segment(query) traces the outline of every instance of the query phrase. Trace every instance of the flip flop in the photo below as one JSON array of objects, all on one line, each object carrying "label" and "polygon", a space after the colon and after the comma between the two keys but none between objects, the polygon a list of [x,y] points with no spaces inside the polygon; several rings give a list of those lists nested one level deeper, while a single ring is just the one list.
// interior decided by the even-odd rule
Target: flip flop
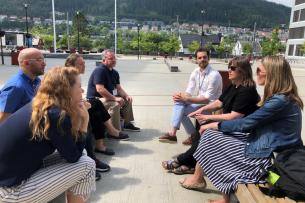
[{"label": "flip flop", "polygon": [[[173,173],[178,174],[194,174],[195,170],[194,167],[188,165],[182,165],[172,170]],[[183,169],[183,166],[187,167],[186,168],[186,169],[187,170]],[[190,169],[194,168],[193,169],[193,170]]]},{"label": "flip flop", "polygon": [[[178,166],[177,167],[181,166],[180,165],[177,160],[178,159],[173,159],[175,160],[168,160],[170,161],[165,162],[167,161],[162,162],[163,169],[164,168],[166,170],[171,170],[175,168],[173,165],[173,163],[176,163]],[[166,162],[167,165],[166,164],[166,168],[165,165],[163,163],[165,163]]]},{"label": "flip flop", "polygon": [[106,148],[106,150],[104,151],[100,150],[96,148],[95,147],[94,152],[101,153],[107,155],[114,155],[115,153],[112,149]]}]

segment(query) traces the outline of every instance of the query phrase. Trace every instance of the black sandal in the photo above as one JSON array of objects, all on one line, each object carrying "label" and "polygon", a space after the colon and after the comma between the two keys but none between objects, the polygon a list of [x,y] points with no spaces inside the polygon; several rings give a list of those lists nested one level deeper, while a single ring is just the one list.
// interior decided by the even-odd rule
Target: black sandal
[{"label": "black sandal", "polygon": [[[189,165],[182,165],[180,166],[174,169],[176,169],[175,171],[173,168],[172,172],[176,174],[194,174],[195,170],[196,169],[195,168]],[[186,168],[186,170],[184,170],[182,166],[185,166]],[[194,170],[190,170],[193,169],[194,169]]]},{"label": "black sandal", "polygon": [[[177,164],[178,166],[177,167],[181,166],[180,165],[177,160],[178,159],[173,159],[175,160],[171,160],[167,161],[168,162],[165,161],[163,162],[162,163],[163,168],[166,170],[171,170],[175,168],[173,165],[173,163]],[[166,168],[163,164],[165,162],[166,162],[166,164]]]}]

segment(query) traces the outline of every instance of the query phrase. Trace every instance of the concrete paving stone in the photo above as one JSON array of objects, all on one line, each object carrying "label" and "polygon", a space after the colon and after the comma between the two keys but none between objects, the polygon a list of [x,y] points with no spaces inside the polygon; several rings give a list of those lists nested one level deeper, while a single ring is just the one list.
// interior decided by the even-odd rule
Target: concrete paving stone
[{"label": "concrete paving stone", "polygon": [[[169,131],[173,107],[172,95],[176,92],[183,92],[186,90],[190,75],[190,73],[198,66],[185,60],[172,59],[179,67],[179,72],[170,73],[162,58],[153,59],[148,57],[142,56],[142,60],[137,61],[137,57],[125,56],[118,57],[116,70],[120,73],[121,84],[125,91],[133,97],[133,106],[135,121],[135,125],[141,128],[141,132],[128,132],[130,139],[129,141],[104,140],[105,146],[114,150],[116,154],[113,156],[108,156],[96,153],[97,158],[111,166],[110,171],[101,173],[102,177],[96,184],[96,191],[92,192],[87,202],[120,203],[137,203],[141,202],[156,203],[166,203],[203,202],[208,199],[217,199],[221,198],[221,193],[214,187],[210,181],[206,177],[207,187],[205,190],[189,190],[182,188],[178,182],[181,178],[192,176],[190,175],[176,175],[169,171],[164,170],[161,165],[162,161],[170,160],[189,148],[180,143],[187,138],[183,127],[177,132],[178,144],[167,144],[158,142],[158,137],[163,135]],[[6,65],[0,65],[0,89],[18,71],[19,67],[10,65],[10,57],[4,57]],[[305,102],[305,91],[304,87],[305,69],[303,65],[297,64],[292,64],[292,69],[301,97]],[[86,60],[86,70],[84,75],[82,75],[83,87],[86,91],[89,77],[95,66],[95,60]],[[48,59],[45,72],[56,66],[64,66],[65,59]],[[227,64],[217,62],[213,58],[210,62],[211,66],[218,70],[227,70]],[[51,203],[65,203],[64,194],[63,194],[51,201]],[[258,86],[257,88],[260,95],[263,95],[263,87]],[[305,139],[305,119],[303,119],[303,139]],[[254,72],[259,63],[256,61],[252,67]],[[254,73],[253,77],[256,82],[256,77]],[[93,144],[95,147],[95,141],[93,138]]]}]

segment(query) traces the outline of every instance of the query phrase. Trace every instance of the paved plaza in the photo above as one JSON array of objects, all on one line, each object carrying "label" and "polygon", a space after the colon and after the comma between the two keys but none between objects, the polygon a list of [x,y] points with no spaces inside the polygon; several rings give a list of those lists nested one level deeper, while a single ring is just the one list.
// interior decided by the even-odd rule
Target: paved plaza
[{"label": "paved plaza", "polygon": [[[164,63],[163,58],[154,59],[142,57],[139,61],[134,57],[118,57],[116,69],[120,73],[121,85],[128,94],[134,98],[133,107],[135,119],[135,124],[141,128],[141,132],[128,132],[130,139],[129,141],[118,141],[105,139],[105,145],[117,153],[113,156],[109,156],[97,154],[97,158],[111,166],[110,171],[101,173],[102,177],[96,184],[96,191],[92,192],[87,202],[120,203],[173,203],[196,202],[203,202],[208,199],[217,199],[221,198],[221,194],[207,179],[207,189],[203,190],[189,190],[182,188],[178,182],[181,178],[191,176],[189,175],[176,175],[163,169],[160,162],[172,159],[189,148],[180,143],[187,137],[183,128],[177,133],[178,144],[167,144],[158,142],[158,137],[163,135],[169,131],[171,118],[173,107],[172,95],[177,92],[184,92],[187,86],[190,74],[198,65],[189,63],[187,59],[182,60],[172,59],[179,65],[179,72],[171,73]],[[305,65],[301,64],[292,64],[292,69],[299,91],[301,97],[305,103]],[[11,57],[4,57],[6,65],[0,65],[0,89],[18,71],[19,67],[10,65]],[[85,60],[86,64],[86,69],[85,73],[82,77],[83,82],[82,87],[86,91],[89,77],[95,67],[95,60]],[[47,59],[46,73],[51,68],[64,65],[65,59]],[[227,70],[227,64],[212,59],[210,62],[211,66],[218,70]],[[50,202],[53,203],[62,203],[66,201],[63,194]],[[304,118],[302,123],[303,129],[302,137],[305,141],[305,120]],[[259,94],[263,95],[263,87],[257,87]],[[253,66],[253,72],[259,64],[256,61]],[[256,82],[255,74],[254,78]]]}]

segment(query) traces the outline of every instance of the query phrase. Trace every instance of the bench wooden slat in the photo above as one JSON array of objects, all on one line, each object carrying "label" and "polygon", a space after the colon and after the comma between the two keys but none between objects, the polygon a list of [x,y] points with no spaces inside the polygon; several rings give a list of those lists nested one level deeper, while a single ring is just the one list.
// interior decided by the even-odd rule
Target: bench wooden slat
[{"label": "bench wooden slat", "polygon": [[247,188],[245,184],[239,184],[237,189],[236,193],[235,193],[238,199],[241,203],[256,203],[255,199],[253,198],[251,194]]},{"label": "bench wooden slat", "polygon": [[256,201],[256,202],[263,203],[267,203],[267,202],[262,195],[262,194],[258,188],[253,184],[248,184],[247,187],[248,185],[248,190],[249,190],[253,197]]},{"label": "bench wooden slat", "polygon": [[[272,198],[263,194],[264,193],[261,193],[262,195],[268,203],[276,203],[275,199]],[[263,184],[259,184],[259,186],[264,187],[266,186]],[[257,186],[258,188],[258,185]]]}]

